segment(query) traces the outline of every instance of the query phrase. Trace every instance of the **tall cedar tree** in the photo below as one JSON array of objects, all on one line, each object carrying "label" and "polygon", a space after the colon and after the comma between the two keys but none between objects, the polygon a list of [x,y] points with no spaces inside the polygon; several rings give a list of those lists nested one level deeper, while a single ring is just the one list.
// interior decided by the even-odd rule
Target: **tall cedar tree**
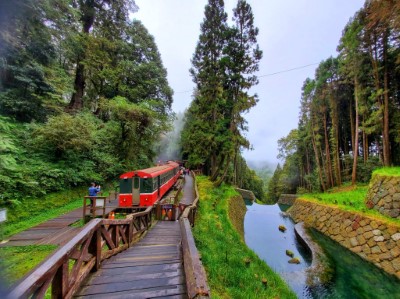
[{"label": "tall cedar tree", "polygon": [[[222,92],[223,69],[221,66],[222,53],[226,43],[227,22],[227,15],[224,10],[224,0],[209,0],[205,8],[205,17],[201,27],[201,33],[192,60],[192,67],[190,71],[197,90],[192,106],[195,106],[191,110],[197,120],[190,129],[189,138],[191,143],[192,142],[203,151],[202,162],[209,166],[211,174],[215,174],[218,167],[217,154],[222,151],[221,143],[218,139],[218,133],[223,132],[224,126],[221,122],[223,119],[223,108],[225,104]],[[189,153],[197,151],[187,143],[184,147],[185,151]]]},{"label": "tall cedar tree", "polygon": [[222,182],[226,174],[229,164],[233,158],[234,166],[234,177],[236,177],[236,158],[241,148],[250,148],[249,141],[243,136],[242,132],[247,130],[246,121],[242,114],[248,111],[255,106],[258,100],[257,95],[249,95],[248,92],[250,88],[258,83],[258,79],[254,74],[259,68],[259,62],[262,57],[262,53],[257,43],[258,28],[254,27],[254,16],[250,5],[245,0],[239,0],[233,12],[234,27],[229,29],[227,34],[228,38],[227,44],[223,51],[224,55],[222,61],[225,71],[224,86],[226,102],[225,109],[226,109],[225,116],[229,121],[229,129],[231,137],[230,142],[230,151],[226,156],[226,165],[222,175],[217,185]]},{"label": "tall cedar tree", "polygon": [[239,1],[234,11],[234,26],[229,28],[226,23],[227,16],[224,10],[224,5],[223,1],[210,0],[205,9],[205,19],[201,27],[201,33],[192,62],[193,66],[191,73],[197,86],[195,98],[189,109],[186,126],[182,137],[184,150],[188,155],[191,162],[203,163],[212,180],[218,185],[224,181],[232,162],[234,162],[234,177],[236,177],[236,168],[237,155],[242,147],[249,148],[249,143],[242,133],[247,129],[245,120],[242,114],[257,104],[257,95],[248,95],[248,90],[259,81],[254,74],[258,69],[258,63],[262,56],[256,41],[258,29],[254,27],[254,17],[250,6],[244,1]]}]

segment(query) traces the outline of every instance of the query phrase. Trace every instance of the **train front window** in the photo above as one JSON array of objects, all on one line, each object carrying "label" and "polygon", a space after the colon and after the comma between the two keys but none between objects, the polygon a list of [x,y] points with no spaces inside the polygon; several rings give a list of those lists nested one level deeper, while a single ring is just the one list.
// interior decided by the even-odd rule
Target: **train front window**
[{"label": "train front window", "polygon": [[138,189],[139,187],[140,180],[139,177],[134,177],[134,189]]},{"label": "train front window", "polygon": [[132,179],[130,178],[126,178],[128,179],[121,179],[120,182],[120,193],[131,193],[132,191]]}]

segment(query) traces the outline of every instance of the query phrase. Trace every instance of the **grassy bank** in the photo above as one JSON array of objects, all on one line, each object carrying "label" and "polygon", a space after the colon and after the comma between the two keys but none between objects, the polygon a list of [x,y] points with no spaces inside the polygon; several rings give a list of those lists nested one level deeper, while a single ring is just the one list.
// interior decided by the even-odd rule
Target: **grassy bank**
[{"label": "grassy bank", "polygon": [[194,229],[194,233],[197,247],[202,257],[202,261],[207,273],[208,280],[213,298],[296,298],[296,296],[279,276],[275,273],[252,251],[244,244],[239,235],[234,229],[228,217],[229,203],[229,199],[237,195],[233,187],[223,186],[217,189],[204,177],[198,177],[198,181],[200,196],[200,206],[198,212],[198,218]]},{"label": "grassy bank", "polygon": [[0,248],[0,267],[2,275],[1,283],[5,284],[6,286],[10,286],[21,278],[40,263],[50,254],[58,247],[54,245],[32,245],[30,246],[6,247]]},{"label": "grassy bank", "polygon": [[27,199],[20,203],[7,207],[7,220],[5,224],[3,224],[3,238],[6,239],[10,236],[46,221],[50,219],[54,218],[78,208],[82,206],[82,200],[84,195],[86,195],[86,188],[78,188],[80,189],[70,190],[54,193],[47,195],[42,198],[32,199]]},{"label": "grassy bank", "polygon": [[[83,198],[87,193],[87,187],[83,187],[70,190],[60,191],[60,192],[49,194],[41,198],[34,198],[26,199],[22,202],[14,204],[11,206],[7,206],[7,221],[0,228],[4,230],[0,234],[0,239],[6,239],[11,236],[22,231],[59,216],[67,213],[78,208],[81,208],[83,204]],[[100,195],[107,196],[110,192],[105,191]]]},{"label": "grassy bank", "polygon": [[376,175],[375,174],[383,176],[400,176],[400,167],[382,167],[384,168],[377,169],[373,172],[372,176]]},{"label": "grassy bank", "polygon": [[400,220],[398,219],[387,217],[383,215],[374,209],[369,209],[366,207],[365,200],[368,190],[368,185],[342,185],[344,186],[334,188],[324,193],[317,193],[303,194],[299,197],[305,199],[309,201],[336,206],[343,210],[359,212],[377,219],[391,223],[400,224]]}]

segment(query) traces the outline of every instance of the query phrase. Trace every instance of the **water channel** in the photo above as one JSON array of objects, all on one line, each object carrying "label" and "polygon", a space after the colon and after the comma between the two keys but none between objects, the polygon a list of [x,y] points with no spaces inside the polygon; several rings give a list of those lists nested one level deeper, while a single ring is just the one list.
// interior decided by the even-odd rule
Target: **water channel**
[{"label": "water channel", "polygon": [[[364,298],[400,298],[400,283],[398,279],[385,273],[373,265],[363,260],[359,257],[330,239],[315,231],[312,231],[312,236],[323,249],[330,260],[330,266],[332,273],[332,278],[330,282],[322,286],[311,288],[306,285],[307,274],[306,270],[311,265],[311,256],[296,239],[294,232],[294,222],[282,213],[287,207],[276,205],[263,205],[246,203],[247,209],[244,224],[246,245],[250,248],[285,280],[299,298],[347,298],[351,299]],[[286,250],[291,250],[300,260],[301,264],[288,264],[289,257],[285,254]],[[284,225],[287,229],[284,233],[278,230],[279,225]]]}]

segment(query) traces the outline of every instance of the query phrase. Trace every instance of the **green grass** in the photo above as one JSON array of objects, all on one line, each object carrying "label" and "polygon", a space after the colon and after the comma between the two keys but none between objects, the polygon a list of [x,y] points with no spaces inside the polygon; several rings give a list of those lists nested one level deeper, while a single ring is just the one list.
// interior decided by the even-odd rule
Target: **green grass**
[{"label": "green grass", "polygon": [[387,176],[400,176],[400,167],[384,167],[375,170],[372,175],[374,176],[376,173],[376,175]]},{"label": "green grass", "polygon": [[365,200],[368,190],[368,185],[357,185],[353,186],[349,185],[344,185],[340,187],[336,187],[329,190],[325,193],[315,193],[303,194],[299,197],[302,199],[305,199],[313,202],[325,204],[338,206],[340,209],[348,211],[355,211],[375,218],[384,221],[397,224],[400,224],[400,220],[384,216],[374,209],[368,209],[365,204]]},{"label": "green grass", "polygon": [[0,254],[1,258],[0,261],[2,282],[9,286],[16,282],[35,267],[41,262],[50,254],[56,250],[57,246],[55,245],[29,245],[31,246],[26,246],[4,247],[0,248]]},{"label": "green grass", "polygon": [[[0,235],[0,239],[6,239],[10,236],[37,225],[41,223],[59,216],[81,207],[83,206],[83,198],[87,192],[86,187],[84,188],[75,188],[77,189],[63,191],[47,195],[42,198],[32,199],[27,199],[20,203],[7,208],[7,221],[2,225],[3,231]],[[106,193],[102,196],[108,196],[107,191]]]},{"label": "green grass", "polygon": [[[224,186],[217,189],[213,187],[212,183],[204,177],[197,177],[200,195],[200,203],[194,233],[196,244],[202,258],[202,262],[205,267],[209,284],[213,298],[296,298],[296,296],[289,288],[283,280],[275,273],[252,251],[247,247],[233,227],[228,216],[228,211],[229,199],[238,194],[232,187]],[[267,281],[267,288],[263,284],[262,279]],[[246,260],[250,260],[250,264],[246,267]]]},{"label": "green grass", "polygon": [[55,208],[43,208],[41,213],[34,216],[30,216],[28,215],[23,218],[18,222],[14,222],[10,223],[6,222],[4,226],[3,224],[4,229],[3,234],[5,240],[10,236],[37,225],[41,223],[54,218],[71,211],[80,207],[82,207],[82,199],[75,199],[75,200],[63,206]]}]

